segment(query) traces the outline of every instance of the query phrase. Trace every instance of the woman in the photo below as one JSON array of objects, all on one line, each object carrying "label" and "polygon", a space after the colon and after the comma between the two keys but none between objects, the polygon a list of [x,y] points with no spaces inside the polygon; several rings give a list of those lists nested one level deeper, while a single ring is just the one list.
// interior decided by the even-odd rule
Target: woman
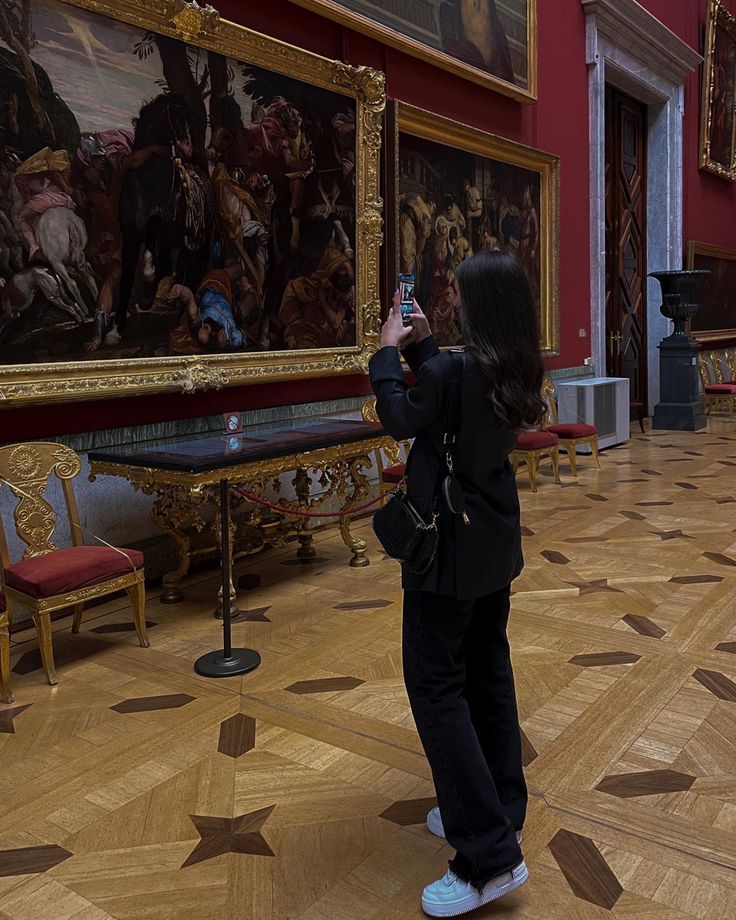
[{"label": "woman", "polygon": [[[506,629],[510,603],[510,584],[522,570],[519,507],[515,478],[508,459],[519,429],[538,424],[545,410],[540,395],[543,378],[537,318],[524,272],[512,255],[483,251],[457,268],[459,309],[466,345],[464,362],[437,348],[424,315],[415,303],[411,329],[403,328],[397,299],[381,333],[381,347],[369,366],[380,420],[396,440],[415,438],[408,466],[408,496],[428,522],[446,471],[443,446],[445,404],[449,384],[462,363],[460,424],[454,455],[455,475],[464,489],[469,526],[440,503],[440,543],[435,563],[424,576],[403,571],[404,603],[403,656],[405,682],[416,725],[431,767],[439,805],[428,816],[428,829],[449,841],[458,850],[444,878],[425,888],[421,904],[428,915],[440,917],[460,915],[522,886],[528,875],[519,846],[528,798],[521,764],[521,739]],[[417,381],[408,388],[399,355],[400,347]]]}]

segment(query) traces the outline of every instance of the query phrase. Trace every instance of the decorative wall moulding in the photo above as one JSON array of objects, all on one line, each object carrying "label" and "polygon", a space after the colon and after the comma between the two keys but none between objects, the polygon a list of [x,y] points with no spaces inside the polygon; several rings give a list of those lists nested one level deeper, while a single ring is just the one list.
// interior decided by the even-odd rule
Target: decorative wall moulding
[{"label": "decorative wall moulding", "polygon": [[625,44],[629,51],[642,59],[650,69],[665,75],[675,83],[680,84],[702,61],[702,56],[676,35],[635,0],[580,0],[587,17],[595,17],[597,30],[588,30],[587,64],[596,63],[598,52],[596,37],[598,33],[605,34],[616,43]]}]

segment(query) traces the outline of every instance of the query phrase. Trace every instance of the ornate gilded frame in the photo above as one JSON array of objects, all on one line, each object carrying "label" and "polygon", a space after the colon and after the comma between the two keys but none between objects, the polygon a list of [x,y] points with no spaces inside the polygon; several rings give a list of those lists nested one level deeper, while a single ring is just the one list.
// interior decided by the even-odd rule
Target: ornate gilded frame
[{"label": "ornate gilded frame", "polygon": [[291,0],[295,3],[338,23],[431,64],[521,102],[529,104],[537,101],[537,0],[527,0],[527,55],[529,88],[525,89],[461,61],[444,52],[432,48],[393,29],[387,27],[359,13],[349,10],[334,0]]},{"label": "ornate gilded frame", "polygon": [[[390,222],[398,228],[399,190],[399,145],[401,133],[406,133],[464,151],[534,171],[540,174],[541,290],[541,345],[545,356],[559,355],[560,345],[559,298],[559,157],[508,140],[469,126],[444,118],[402,102],[397,102],[392,106],[394,110],[392,130],[395,140],[392,213]],[[389,280],[396,278],[396,267],[400,264],[398,231],[394,235],[394,246],[390,254],[393,264],[387,273]]]},{"label": "ornate gilded frame", "polygon": [[[713,258],[728,260],[736,262],[736,250],[697,242],[692,240],[688,242],[686,262],[688,270],[696,268],[695,260],[697,255]],[[693,338],[703,343],[707,342],[712,343],[732,341],[736,338],[736,327],[712,330],[691,330],[691,321],[688,325],[688,330]]]},{"label": "ornate gilded frame", "polygon": [[[713,159],[711,149],[711,139],[714,108],[715,76],[714,60],[717,33],[719,29],[725,31],[732,41],[736,42],[736,19],[723,5],[722,0],[709,0],[705,36],[704,67],[702,85],[700,147],[700,167],[731,181],[736,181],[736,85],[734,87],[734,106],[731,139],[730,162],[726,165]],[[730,78],[736,83],[736,72]]]},{"label": "ornate gilded frame", "polygon": [[199,6],[195,0],[60,0],[68,5],[100,14],[265,68],[356,99],[357,111],[356,162],[356,346],[328,349],[288,350],[217,355],[62,362],[0,366],[0,406],[118,396],[177,390],[184,392],[290,378],[300,378],[347,373],[364,373],[380,339],[379,252],[382,241],[382,200],[380,196],[380,155],[385,94],[385,74],[368,67],[355,67],[308,52],[223,19],[211,6]]}]

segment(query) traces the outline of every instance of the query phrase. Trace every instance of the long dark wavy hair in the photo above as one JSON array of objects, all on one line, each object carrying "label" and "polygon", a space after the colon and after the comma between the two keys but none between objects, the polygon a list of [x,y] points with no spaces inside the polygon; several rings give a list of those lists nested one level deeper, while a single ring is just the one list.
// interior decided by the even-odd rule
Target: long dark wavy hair
[{"label": "long dark wavy hair", "polygon": [[488,398],[501,425],[510,430],[539,426],[547,409],[541,396],[544,369],[540,348],[540,334],[538,317],[526,275],[516,258],[506,253],[483,251],[461,264],[456,273],[460,296],[460,310],[466,349],[482,370],[488,381]]}]

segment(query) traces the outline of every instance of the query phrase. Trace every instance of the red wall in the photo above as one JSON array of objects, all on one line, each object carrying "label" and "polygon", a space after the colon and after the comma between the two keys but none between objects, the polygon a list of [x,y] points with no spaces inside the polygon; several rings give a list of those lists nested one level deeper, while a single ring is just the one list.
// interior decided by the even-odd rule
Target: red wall
[{"label": "red wall", "polygon": [[[539,0],[539,102],[534,106],[525,106],[335,25],[284,0],[258,4],[236,0],[219,0],[221,16],[326,56],[385,70],[389,95],[488,131],[561,156],[560,312],[561,316],[561,355],[548,363],[551,368],[580,366],[589,353],[590,299],[589,222],[588,79],[585,58],[585,18],[578,0]],[[175,394],[79,404],[69,409],[41,407],[6,411],[0,416],[3,440],[210,414],[235,408],[245,409],[363,394],[370,388],[362,377],[337,377],[315,381],[253,386],[191,396]],[[736,248],[734,216],[736,185],[698,170],[698,143],[700,76],[698,71],[687,80],[685,99],[685,238]],[[643,5],[694,48],[701,50],[706,0],[643,0]],[[727,0],[726,5],[733,10],[736,0]]]}]

